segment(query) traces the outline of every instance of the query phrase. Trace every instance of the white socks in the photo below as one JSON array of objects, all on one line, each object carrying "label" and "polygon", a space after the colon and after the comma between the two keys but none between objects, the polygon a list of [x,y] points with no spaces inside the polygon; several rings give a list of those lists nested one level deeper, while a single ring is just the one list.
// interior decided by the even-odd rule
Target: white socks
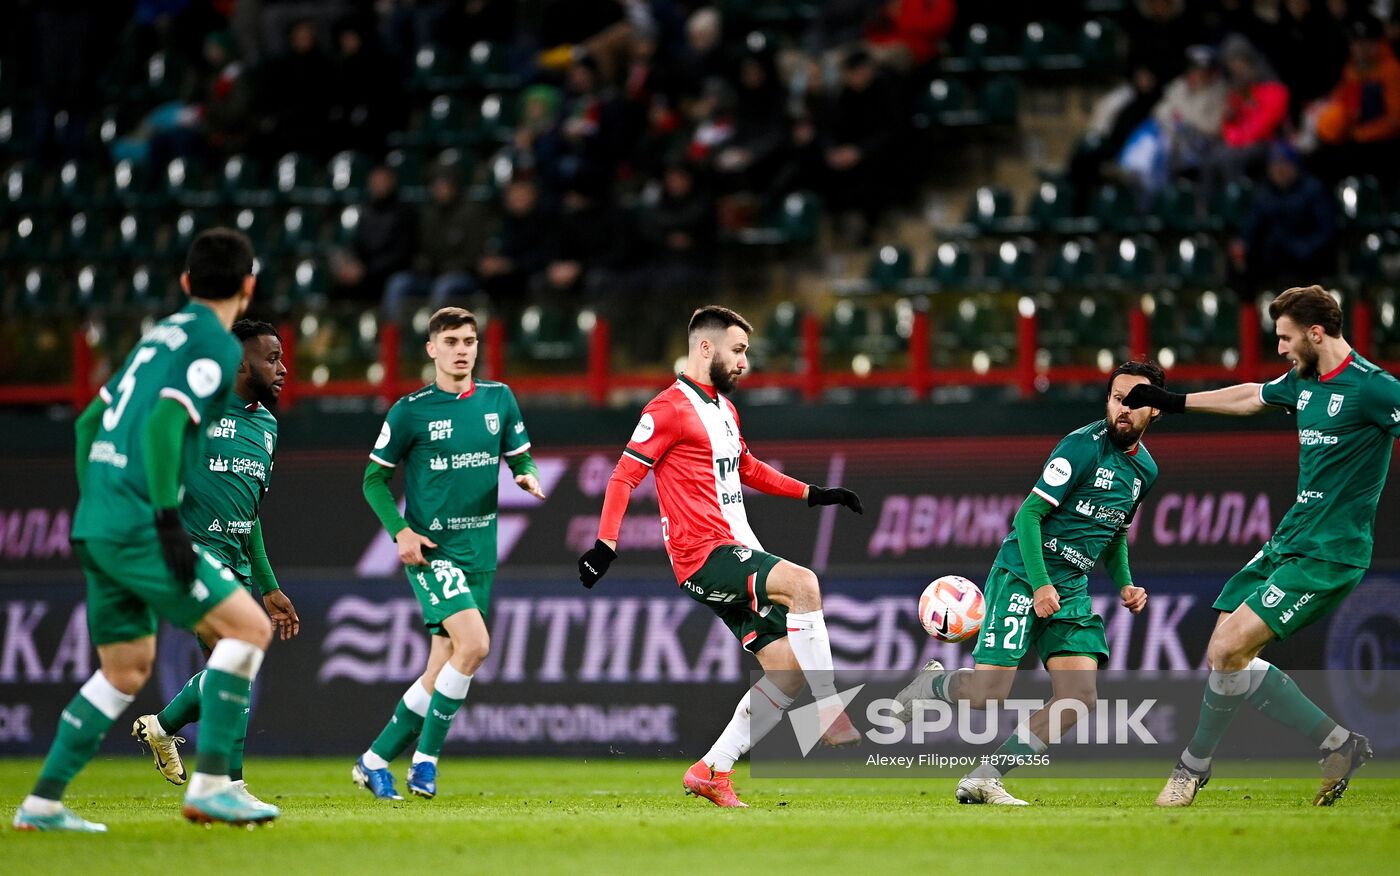
[{"label": "white socks", "polygon": [[187,799],[204,797],[221,792],[232,783],[228,775],[216,776],[196,772],[191,776],[186,795]]},{"label": "white socks", "polygon": [[[473,676],[464,674],[457,670],[450,664],[445,664],[439,672],[433,689],[447,698],[455,700],[465,700]],[[425,705],[424,714],[427,710]]]},{"label": "white socks", "polygon": [[1324,740],[1321,744],[1320,749],[1327,751],[1331,751],[1336,749],[1342,745],[1351,735],[1349,730],[1338,725],[1331,732]]},{"label": "white socks", "polygon": [[111,684],[99,670],[93,674],[80,690],[80,695],[107,718],[115,721],[134,700],[134,696],[125,694]]},{"label": "white socks", "polygon": [[731,720],[704,758],[704,762],[717,772],[727,772],[732,770],[736,761],[778,724],[784,711],[793,700],[765,677],[746,693],[739,703]]},{"label": "white socks", "polygon": [[814,611],[787,614],[788,640],[794,655],[810,686],[815,700],[828,709],[827,701],[835,699],[839,706],[834,682],[833,661],[823,611],[819,609]]},{"label": "white socks", "polygon": [[421,680],[415,680],[402,698],[405,707],[415,714],[421,717],[426,716],[431,699],[431,693],[422,687]]},{"label": "white socks", "polygon": [[216,644],[207,662],[206,667],[250,680],[256,677],[264,657],[263,650],[249,642],[226,638]]}]

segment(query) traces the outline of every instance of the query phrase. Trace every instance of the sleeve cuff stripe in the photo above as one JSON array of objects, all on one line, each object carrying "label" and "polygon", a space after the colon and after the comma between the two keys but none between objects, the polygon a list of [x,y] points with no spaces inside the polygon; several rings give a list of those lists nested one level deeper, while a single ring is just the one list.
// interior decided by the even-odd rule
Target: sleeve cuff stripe
[{"label": "sleeve cuff stripe", "polygon": [[161,389],[159,395],[163,398],[169,398],[178,402],[185,407],[195,425],[201,424],[201,416],[189,398],[183,393],[177,389],[168,387]]},{"label": "sleeve cuff stripe", "polygon": [[373,453],[368,455],[371,460],[383,466],[390,468],[397,468],[396,464],[385,460]]},{"label": "sleeve cuff stripe", "polygon": [[1033,488],[1033,493],[1039,496],[1052,505],[1052,506],[1059,507],[1060,503],[1057,499],[1041,490],[1039,487]]},{"label": "sleeve cuff stripe", "polygon": [[655,461],[635,451],[629,447],[624,449],[624,454],[630,456],[648,467],[653,467]]},{"label": "sleeve cuff stripe", "polygon": [[517,449],[504,452],[503,456],[512,457],[528,451],[532,445],[529,441]]}]

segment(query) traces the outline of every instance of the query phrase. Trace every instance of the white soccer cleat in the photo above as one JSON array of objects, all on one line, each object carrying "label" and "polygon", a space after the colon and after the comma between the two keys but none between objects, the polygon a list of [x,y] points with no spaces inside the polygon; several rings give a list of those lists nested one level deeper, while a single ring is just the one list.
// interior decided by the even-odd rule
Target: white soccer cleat
[{"label": "white soccer cleat", "polygon": [[166,735],[159,728],[159,723],[155,714],[140,716],[133,724],[132,736],[150,749],[157,769],[169,782],[177,786],[185,784],[187,780],[187,774],[176,745],[187,742],[183,737]]},{"label": "white soccer cleat", "polygon": [[924,666],[914,679],[894,697],[900,708],[892,717],[903,724],[908,724],[913,718],[916,703],[934,700],[933,687],[934,681],[946,673],[940,661],[931,658]]},{"label": "white soccer cleat", "polygon": [[1025,801],[1015,797],[1007,792],[999,778],[982,778],[966,777],[959,782],[955,794],[958,803],[1021,806],[1031,805]]},{"label": "white soccer cleat", "polygon": [[265,807],[270,805],[261,800],[254,795],[247,789],[246,782],[240,780],[231,783],[230,788],[235,796],[242,802],[252,807]]},{"label": "white soccer cleat", "polygon": [[1207,784],[1210,778],[1210,769],[1203,772],[1196,772],[1179,761],[1173,770],[1166,785],[1155,800],[1155,805],[1159,807],[1176,808],[1191,806],[1199,790]]}]

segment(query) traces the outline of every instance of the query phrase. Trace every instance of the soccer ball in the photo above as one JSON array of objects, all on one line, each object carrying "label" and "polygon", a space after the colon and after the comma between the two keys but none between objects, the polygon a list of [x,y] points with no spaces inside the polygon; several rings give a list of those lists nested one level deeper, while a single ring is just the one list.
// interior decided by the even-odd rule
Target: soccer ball
[{"label": "soccer ball", "polygon": [[983,594],[975,583],[963,577],[955,575],[946,575],[935,580],[926,587],[919,599],[919,620],[926,632],[934,638],[948,642],[960,642],[976,635],[980,629],[985,615],[985,604]]}]

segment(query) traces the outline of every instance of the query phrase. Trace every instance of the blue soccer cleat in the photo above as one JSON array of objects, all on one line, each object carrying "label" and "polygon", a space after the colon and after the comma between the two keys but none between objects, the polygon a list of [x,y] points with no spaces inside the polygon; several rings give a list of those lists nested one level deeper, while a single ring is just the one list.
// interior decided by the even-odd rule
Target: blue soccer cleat
[{"label": "blue soccer cleat", "polygon": [[437,767],[435,763],[428,761],[412,763],[407,778],[407,786],[410,792],[418,796],[431,799],[436,795],[436,779]]},{"label": "blue soccer cleat", "polygon": [[273,821],[281,814],[278,807],[258,801],[250,795],[241,794],[231,786],[216,793],[200,797],[186,797],[183,808],[183,816],[191,822],[201,824],[223,823],[236,826],[263,824]]},{"label": "blue soccer cleat", "polygon": [[352,770],[352,778],[356,785],[370,791],[376,799],[398,801],[403,799],[395,789],[392,775],[387,768],[379,769],[371,769],[366,766],[362,758],[357,761]]},{"label": "blue soccer cleat", "polygon": [[87,821],[66,807],[60,808],[57,812],[50,814],[32,813],[21,806],[16,812],[12,824],[14,829],[23,831],[105,833],[108,829],[106,825]]}]

